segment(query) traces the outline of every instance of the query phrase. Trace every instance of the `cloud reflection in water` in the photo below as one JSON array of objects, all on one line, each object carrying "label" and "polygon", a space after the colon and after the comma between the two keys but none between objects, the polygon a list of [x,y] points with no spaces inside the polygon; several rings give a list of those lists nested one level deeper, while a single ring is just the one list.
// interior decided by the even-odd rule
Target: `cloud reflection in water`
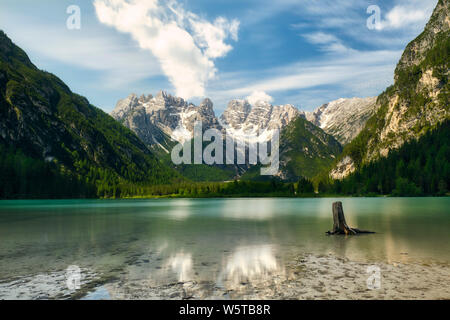
[{"label": "cloud reflection in water", "polygon": [[269,279],[274,275],[282,272],[280,264],[277,261],[274,254],[274,247],[271,245],[259,245],[253,246],[238,247],[226,261],[225,266],[219,277],[219,284],[226,282],[233,286],[244,283],[251,282],[267,281]]},{"label": "cloud reflection in water", "polygon": [[192,255],[189,253],[179,252],[169,258],[167,264],[166,262],[166,267],[172,271],[177,274],[178,280],[179,282],[183,282],[191,280],[193,262],[192,261]]},{"label": "cloud reflection in water", "polygon": [[279,213],[279,208],[274,205],[272,201],[267,201],[267,199],[234,199],[230,201],[227,201],[225,206],[222,207],[222,216],[228,219],[245,220],[260,220],[260,221],[273,219],[275,213]]}]

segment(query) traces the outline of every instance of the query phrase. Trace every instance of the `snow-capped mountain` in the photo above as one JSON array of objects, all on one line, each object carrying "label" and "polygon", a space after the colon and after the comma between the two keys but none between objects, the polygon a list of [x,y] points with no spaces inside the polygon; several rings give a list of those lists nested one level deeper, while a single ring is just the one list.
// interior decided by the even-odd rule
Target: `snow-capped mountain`
[{"label": "snow-capped mountain", "polygon": [[231,100],[220,118],[216,117],[211,100],[207,98],[198,106],[160,90],[156,96],[148,95],[139,97],[133,94],[124,99],[119,101],[111,115],[116,119],[135,132],[146,144],[151,146],[158,145],[168,152],[175,142],[184,142],[193,138],[194,122],[201,121],[204,129],[215,128],[230,135],[237,140],[259,141],[261,142],[270,140],[274,129],[283,129],[299,116],[303,117],[336,138],[342,144],[346,144],[359,134],[368,119],[376,110],[376,98],[362,98],[340,99],[321,106],[313,112],[304,112],[289,104],[276,106],[264,101],[258,101],[251,104],[246,100]]},{"label": "snow-capped mountain", "polygon": [[[149,146],[153,147],[163,160],[176,143],[186,141],[193,138],[194,125],[195,121],[201,121],[204,129],[215,128],[237,140],[256,142],[268,142],[272,137],[275,129],[280,129],[280,165],[279,178],[295,181],[300,176],[312,177],[322,168],[330,164],[341,150],[341,145],[330,135],[314,124],[306,120],[306,115],[291,104],[276,106],[264,101],[231,100],[220,118],[216,117],[211,100],[205,99],[198,107],[180,98],[174,97],[164,92],[159,92],[154,98],[152,95],[139,97],[133,94],[125,99],[119,101],[111,115],[116,119],[132,130]],[[229,180],[246,175],[251,176],[260,169],[247,163],[243,165],[215,166],[205,177],[197,173],[206,168],[176,167],[182,174],[191,179],[211,179],[211,174]],[[350,111],[342,108],[330,108],[334,113],[330,112],[324,108],[320,109],[322,113],[327,115],[331,114],[330,119],[335,122],[342,110]],[[326,119],[317,112],[310,115],[316,115],[318,121]],[[328,105],[334,106],[334,102]]]},{"label": "snow-capped mountain", "polygon": [[139,97],[133,94],[124,99],[119,101],[111,115],[117,120],[132,130],[148,145],[158,145],[164,148],[168,146],[170,141],[183,142],[193,137],[194,123],[201,120],[204,129],[215,128],[232,136],[236,139],[249,140],[257,137],[260,142],[270,140],[274,129],[282,129],[301,113],[292,105],[274,106],[265,102],[256,102],[252,107],[247,100],[232,100],[219,120],[214,113],[212,100],[205,98],[198,107],[180,98],[174,97],[165,92],[161,91],[154,98],[152,95]]},{"label": "snow-capped mountain", "polygon": [[364,127],[367,121],[376,111],[376,97],[370,97],[368,98],[362,98],[340,99],[330,102],[319,107],[313,112],[305,112],[304,114],[307,120],[311,122],[336,138],[340,143],[344,145],[352,141],[360,132]]},{"label": "snow-capped mountain", "polygon": [[274,129],[282,129],[301,114],[298,109],[291,105],[274,106],[269,103],[261,101],[257,102],[252,106],[245,100],[232,100],[218,122],[236,139],[248,139],[252,136],[258,136],[260,141],[265,141],[271,138]]},{"label": "snow-capped mountain", "polygon": [[117,120],[132,130],[148,145],[159,145],[165,147],[169,140],[183,142],[193,137],[194,122],[201,121],[205,129],[210,128],[216,128],[221,129],[213,109],[213,104],[210,99],[205,99],[198,107],[180,98],[174,97],[161,90],[154,98],[153,95],[137,97],[134,93],[124,99],[119,101],[111,115]]}]

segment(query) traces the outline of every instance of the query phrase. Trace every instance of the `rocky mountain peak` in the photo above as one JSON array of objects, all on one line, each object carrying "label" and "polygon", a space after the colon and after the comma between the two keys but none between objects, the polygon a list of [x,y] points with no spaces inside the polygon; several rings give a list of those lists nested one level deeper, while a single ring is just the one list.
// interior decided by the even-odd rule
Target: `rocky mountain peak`
[{"label": "rocky mountain peak", "polygon": [[274,106],[268,102],[258,101],[252,105],[246,100],[233,100],[229,102],[226,110],[221,116],[220,121],[225,128],[233,135],[237,138],[247,135],[251,135],[266,132],[264,135],[269,140],[271,136],[270,132],[275,129],[281,129],[288,125],[293,120],[300,115],[298,109],[291,105]]},{"label": "rocky mountain peak", "polygon": [[139,100],[136,94],[132,93],[126,98],[118,101],[115,108],[112,112],[111,114],[114,118],[118,120],[122,120],[127,114],[136,108],[139,104]]},{"label": "rocky mountain peak", "polygon": [[211,100],[206,97],[198,107],[189,103],[183,99],[172,95],[164,91],[159,91],[155,97],[149,95],[138,98],[136,94],[132,94],[126,98],[118,102],[115,109],[111,114],[114,118],[120,121],[126,126],[131,129],[148,145],[168,145],[163,142],[169,139],[181,142],[191,138],[195,122],[199,121],[203,123],[203,127],[205,130],[209,128],[221,128],[213,110],[213,104]]},{"label": "rocky mountain peak", "polygon": [[177,97],[175,97],[168,93],[164,91],[159,91],[161,92],[158,92],[154,99],[154,105],[158,106],[161,108],[171,107],[175,106],[180,107],[184,107],[188,105],[183,98]]},{"label": "rocky mountain peak", "polygon": [[155,98],[160,100],[164,100],[171,95],[169,94],[165,91],[161,90],[156,94]]},{"label": "rocky mountain peak", "polygon": [[358,135],[365,125],[368,119],[374,114],[377,109],[376,103],[377,97],[370,97],[368,98],[352,98],[348,99],[342,98],[325,104],[319,107],[314,112],[305,112],[306,119],[322,129],[329,134],[333,135],[340,143],[344,145],[350,142]]},{"label": "rocky mountain peak", "polygon": [[226,109],[220,118],[221,122],[228,126],[239,130],[243,124],[246,120],[252,108],[250,104],[245,100],[239,100],[235,99],[230,101]]},{"label": "rocky mountain peak", "polygon": [[208,98],[206,98],[200,103],[199,108],[203,109],[212,110],[213,110],[213,102]]},{"label": "rocky mountain peak", "polygon": [[269,129],[282,128],[288,125],[292,121],[296,118],[301,115],[298,109],[294,106],[290,104],[285,104],[287,105],[275,106],[273,107],[270,120],[269,119],[268,127]]},{"label": "rocky mountain peak", "polygon": [[154,98],[153,97],[151,94],[147,96],[146,96],[143,94],[139,97],[138,102],[142,104],[145,103],[147,103]]},{"label": "rocky mountain peak", "polygon": [[450,7],[450,2],[447,0],[439,0],[439,1],[433,13],[422,34],[408,44],[397,66],[395,73],[395,80],[398,80],[399,75],[402,71],[412,66],[421,64],[420,63],[424,60],[429,49],[435,46],[439,34],[449,33],[450,27],[450,19],[449,15]]}]

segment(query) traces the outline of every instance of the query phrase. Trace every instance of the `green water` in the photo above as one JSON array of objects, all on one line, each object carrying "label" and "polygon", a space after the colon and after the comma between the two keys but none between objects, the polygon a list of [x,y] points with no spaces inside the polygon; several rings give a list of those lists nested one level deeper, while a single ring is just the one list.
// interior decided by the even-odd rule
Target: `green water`
[{"label": "green water", "polygon": [[13,201],[0,201],[0,281],[25,276],[63,270],[70,265],[76,265],[93,271],[123,274],[124,265],[128,266],[127,277],[135,279],[145,279],[157,272],[182,281],[189,277],[213,280],[227,270],[241,270],[252,269],[252,264],[282,264],[304,253],[323,254],[331,253],[359,261],[378,261],[410,263],[450,263],[450,198],[342,198],[348,225],[378,232],[376,234],[352,237],[326,236],[325,232],[332,227],[331,205],[336,199],[205,199],[145,200]]}]

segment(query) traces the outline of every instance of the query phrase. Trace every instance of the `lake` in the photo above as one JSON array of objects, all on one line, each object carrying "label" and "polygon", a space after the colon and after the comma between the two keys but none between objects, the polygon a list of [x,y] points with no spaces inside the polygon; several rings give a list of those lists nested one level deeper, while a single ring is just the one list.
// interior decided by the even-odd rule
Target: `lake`
[{"label": "lake", "polygon": [[[154,298],[158,298],[158,288],[174,283],[207,282],[218,288],[229,282],[244,283],[250,279],[257,280],[278,271],[283,270],[283,266],[302,254],[324,255],[328,254],[360,262],[450,264],[450,198],[353,198],[333,199],[327,198],[311,199],[263,198],[259,199],[169,199],[147,200],[60,200],[38,201],[0,201],[0,284],[0,297],[51,298],[40,283],[52,288],[53,281],[63,284],[65,271],[68,266],[78,266],[87,279],[96,279],[79,298],[124,298],[106,285],[110,282],[119,283],[118,287],[133,283],[147,283],[154,291]],[[324,235],[332,226],[332,202],[342,201],[348,225],[378,232],[375,234],[350,237]],[[128,286],[129,297],[139,298],[143,287]],[[41,291],[37,297],[29,294],[36,285]],[[53,273],[53,278],[44,277]],[[59,297],[68,297],[66,292]]]}]

